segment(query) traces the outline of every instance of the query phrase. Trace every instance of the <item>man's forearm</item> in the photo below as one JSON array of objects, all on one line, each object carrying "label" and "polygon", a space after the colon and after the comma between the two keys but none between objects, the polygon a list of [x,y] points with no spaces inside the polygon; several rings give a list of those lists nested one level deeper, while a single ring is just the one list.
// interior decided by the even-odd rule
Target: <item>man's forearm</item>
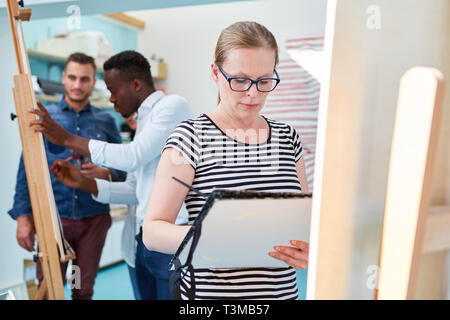
[{"label": "man's forearm", "polygon": [[69,134],[66,140],[65,138],[64,146],[75,151],[76,152],[86,157],[90,158],[91,156],[89,149],[89,139],[84,137],[79,136],[74,134],[70,134],[70,136]]},{"label": "man's forearm", "polygon": [[83,181],[79,188],[79,189],[83,190],[92,194],[96,197],[98,196],[98,190],[96,181],[93,179],[85,179],[87,180]]}]

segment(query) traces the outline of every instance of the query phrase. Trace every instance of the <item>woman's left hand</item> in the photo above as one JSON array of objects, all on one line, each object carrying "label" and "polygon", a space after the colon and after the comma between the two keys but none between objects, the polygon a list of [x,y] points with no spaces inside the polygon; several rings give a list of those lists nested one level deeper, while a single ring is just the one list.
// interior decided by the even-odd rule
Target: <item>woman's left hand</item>
[{"label": "woman's left hand", "polygon": [[304,269],[308,267],[309,243],[303,241],[295,240],[291,240],[292,247],[290,246],[275,246],[274,248],[276,251],[269,252],[269,255],[279,260],[283,261],[292,267],[296,269]]}]

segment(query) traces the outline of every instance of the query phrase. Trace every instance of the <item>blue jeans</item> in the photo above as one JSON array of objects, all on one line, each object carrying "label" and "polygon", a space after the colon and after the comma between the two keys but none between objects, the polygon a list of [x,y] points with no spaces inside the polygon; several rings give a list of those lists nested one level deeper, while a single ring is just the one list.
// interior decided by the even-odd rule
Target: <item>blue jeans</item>
[{"label": "blue jeans", "polygon": [[137,285],[136,273],[136,269],[127,264],[130,278],[134,295],[136,301],[137,300],[141,300],[139,289]]},{"label": "blue jeans", "polygon": [[142,238],[142,232],[140,232],[138,236],[136,236],[137,241],[136,262],[136,279],[140,294],[142,300],[170,300],[170,291],[169,280],[174,271],[170,271],[168,265],[173,255],[148,250],[143,243]]}]

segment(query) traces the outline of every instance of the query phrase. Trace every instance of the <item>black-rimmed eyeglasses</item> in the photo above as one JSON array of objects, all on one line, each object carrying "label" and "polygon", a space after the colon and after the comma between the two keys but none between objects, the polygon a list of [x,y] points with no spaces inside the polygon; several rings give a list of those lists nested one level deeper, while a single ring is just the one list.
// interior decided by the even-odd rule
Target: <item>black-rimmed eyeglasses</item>
[{"label": "black-rimmed eyeglasses", "polygon": [[228,82],[231,90],[239,92],[244,92],[249,90],[254,83],[258,91],[263,92],[270,92],[274,90],[280,81],[279,76],[276,70],[274,70],[275,74],[277,78],[262,78],[257,80],[253,80],[249,78],[243,77],[231,77],[227,76],[220,66],[218,64],[218,68],[222,74]]}]

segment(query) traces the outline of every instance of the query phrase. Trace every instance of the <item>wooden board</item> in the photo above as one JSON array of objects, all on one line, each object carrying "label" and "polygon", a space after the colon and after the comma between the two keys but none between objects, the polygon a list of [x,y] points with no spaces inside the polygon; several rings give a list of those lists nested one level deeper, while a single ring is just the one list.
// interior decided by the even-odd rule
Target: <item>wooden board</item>
[{"label": "wooden board", "polygon": [[450,250],[450,206],[441,206],[437,207],[431,207],[428,212],[426,224],[426,228],[424,238],[423,249],[423,253],[428,253],[432,252]]},{"label": "wooden board", "polygon": [[65,248],[62,236],[48,168],[46,153],[42,133],[35,133],[29,124],[37,117],[27,111],[37,107],[36,100],[31,81],[31,73],[22,30],[21,19],[30,19],[31,10],[19,10],[15,0],[7,0],[9,18],[15,50],[19,74],[14,76],[14,85],[13,92],[22,146],[24,163],[38,244],[38,254],[42,267],[44,280],[39,291],[41,298],[47,290],[48,299],[57,299],[61,300],[65,299],[61,271],[60,262],[73,258],[73,252],[69,247]]},{"label": "wooden board", "polygon": [[122,13],[108,13],[110,14],[106,14],[106,16],[111,18],[122,22],[132,26],[136,27],[140,29],[144,29],[145,27],[145,22],[139,19],[133,17],[129,15]]},{"label": "wooden board", "polygon": [[444,83],[442,74],[438,70],[421,67],[411,68],[402,78],[399,95],[390,163],[380,260],[380,268],[377,299],[414,299],[420,259],[422,251],[430,197],[432,170],[435,156],[444,95]]}]

